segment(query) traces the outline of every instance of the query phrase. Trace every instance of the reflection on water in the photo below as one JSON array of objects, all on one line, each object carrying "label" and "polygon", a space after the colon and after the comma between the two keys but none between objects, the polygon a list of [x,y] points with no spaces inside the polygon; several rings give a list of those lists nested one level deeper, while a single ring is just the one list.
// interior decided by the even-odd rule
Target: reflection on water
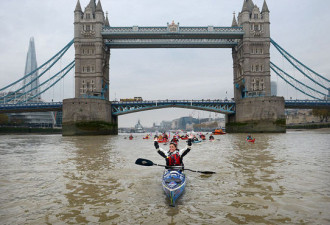
[{"label": "reflection on water", "polygon": [[239,181],[235,186],[235,190],[234,194],[236,197],[229,205],[234,208],[225,217],[238,224],[242,224],[254,222],[264,223],[265,224],[277,222],[288,222],[292,219],[280,215],[276,215],[277,218],[274,218],[274,212],[276,211],[276,207],[274,207],[275,197],[283,195],[283,187],[278,184],[278,180],[283,179],[276,171],[276,167],[279,167],[284,161],[277,160],[275,154],[270,151],[274,148],[269,144],[272,143],[271,136],[267,135],[258,135],[256,143],[251,143],[239,141],[240,139],[233,141],[233,150],[234,154],[231,159],[231,162],[235,169],[235,180]]},{"label": "reflection on water", "polygon": [[[185,193],[178,201],[176,207],[168,207],[169,202],[162,190],[161,179],[163,168],[155,166],[144,167],[133,164],[137,158],[146,158],[163,165],[165,161],[155,151],[152,140],[142,140],[143,134],[135,136],[133,140],[124,139],[128,135],[87,137],[63,137],[59,135],[14,135],[0,136],[0,224],[7,224],[172,224],[330,224],[330,180],[330,159],[329,155],[330,143],[330,129],[305,131],[289,131],[285,134],[255,134],[256,143],[246,143],[244,134],[229,134],[216,137],[217,141],[194,144],[192,150],[185,158],[185,167],[190,169],[216,171],[216,174],[208,175],[186,171],[187,184]],[[184,148],[185,142],[181,141],[178,148]],[[164,149],[169,146],[161,145]]]},{"label": "reflection on water", "polygon": [[66,188],[68,193],[65,193],[68,203],[65,211],[58,214],[56,216],[65,222],[80,223],[109,221],[113,216],[108,217],[108,210],[106,206],[110,204],[119,204],[121,201],[110,196],[116,191],[120,191],[120,186],[115,178],[111,177],[109,172],[113,169],[118,161],[116,154],[112,149],[113,147],[109,141],[108,137],[96,136],[98,137],[74,137],[69,140],[70,144],[75,148],[73,157],[65,163],[64,167],[72,168],[74,169],[67,170],[63,177],[67,179]]}]

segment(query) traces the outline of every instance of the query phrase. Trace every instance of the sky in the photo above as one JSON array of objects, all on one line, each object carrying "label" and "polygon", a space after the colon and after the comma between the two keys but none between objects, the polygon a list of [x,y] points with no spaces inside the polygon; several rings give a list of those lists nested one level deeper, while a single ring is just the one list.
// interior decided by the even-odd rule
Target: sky
[{"label": "sky", "polygon": [[[124,98],[141,97],[145,100],[186,99],[221,99],[233,97],[233,77],[231,49],[115,49],[110,52],[110,100]],[[73,12],[78,0],[0,0],[0,25],[1,29],[0,42],[0,88],[5,86],[17,80],[23,76],[27,51],[30,37],[34,37],[35,42],[38,65],[44,63],[67,44],[73,37]],[[266,0],[270,11],[271,37],[283,48],[302,62],[317,72],[330,79],[330,32],[328,28],[330,23],[330,0]],[[231,26],[234,12],[238,13],[242,8],[243,0],[169,0],[165,1],[143,0],[101,0],[103,10],[108,12],[110,26],[164,26],[172,21],[179,22],[181,26]],[[129,114],[119,117],[119,127],[133,127],[139,119],[142,125],[148,127],[154,123],[158,124],[163,120],[167,121],[184,116],[192,116],[196,118],[223,117],[224,115],[202,111],[173,108],[169,108]],[[74,97],[74,72],[72,71],[54,88],[45,93],[42,98],[47,101],[61,101],[62,99]],[[306,97],[281,80],[277,75],[271,72],[271,80],[277,82],[278,89],[277,94],[288,99],[305,99]],[[271,61],[286,71],[290,71],[297,79],[304,79],[287,64],[274,47],[271,47]],[[74,59],[74,51],[72,47],[68,52],[59,62],[58,67],[44,76],[49,77]],[[83,11],[90,0],[80,0]],[[264,0],[252,1],[261,9]]]}]

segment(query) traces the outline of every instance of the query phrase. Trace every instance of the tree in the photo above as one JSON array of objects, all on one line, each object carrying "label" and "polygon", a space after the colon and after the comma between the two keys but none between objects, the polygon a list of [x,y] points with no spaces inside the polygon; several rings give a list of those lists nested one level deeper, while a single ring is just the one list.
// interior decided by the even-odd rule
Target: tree
[{"label": "tree", "polygon": [[330,117],[330,110],[328,109],[313,109],[312,114],[315,116],[319,117],[322,123],[323,122],[328,122],[328,118]]}]

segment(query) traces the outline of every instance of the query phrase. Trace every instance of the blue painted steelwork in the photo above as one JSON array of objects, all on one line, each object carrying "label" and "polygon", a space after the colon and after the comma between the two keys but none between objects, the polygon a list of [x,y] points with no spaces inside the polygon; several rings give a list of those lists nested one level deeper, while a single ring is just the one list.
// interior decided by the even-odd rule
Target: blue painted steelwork
[{"label": "blue painted steelwork", "polygon": [[285,108],[293,108],[310,109],[330,109],[330,100],[317,100],[319,101],[313,100],[285,100]]},{"label": "blue painted steelwork", "polygon": [[[60,71],[42,83],[38,86],[28,91],[15,96],[8,99],[3,99],[7,101],[5,102],[10,102],[10,101],[20,97],[29,93],[38,88],[42,86],[66,70],[67,70],[63,75],[47,88],[41,92],[36,95],[33,96],[28,98],[23,101],[19,101],[22,102],[27,102],[32,99],[40,95],[53,86],[67,74],[74,66],[74,61],[73,61],[70,63]],[[18,89],[20,90],[16,90],[16,92],[17,92],[22,89]],[[5,98],[9,96],[9,95],[6,96],[2,98]]]},{"label": "blue painted steelwork", "polygon": [[319,77],[323,79],[328,82],[330,82],[330,80],[326,78],[315,72],[308,67],[303,64],[292,56],[286,51],[281,47],[274,41],[271,38],[271,42],[274,46],[281,54],[284,57],[289,61],[292,66],[293,66],[306,77],[316,84],[327,90],[329,90],[329,88],[324,86],[325,85],[321,84],[314,79],[309,76],[305,73],[295,64],[289,59],[289,57],[294,60],[302,66]]},{"label": "blue painted steelwork", "polygon": [[106,39],[105,43],[108,47],[113,48],[230,48],[234,47],[238,45],[238,41],[233,39],[226,40],[220,39],[212,39],[214,40],[207,39],[184,39],[186,40],[178,39],[157,40],[149,39],[119,39],[121,40],[115,39],[107,40]]},{"label": "blue painted steelwork", "polygon": [[[221,113],[228,114],[235,113],[235,101],[207,100],[165,100],[161,101],[159,100],[157,101],[129,102],[120,102],[116,101],[111,103],[112,109],[112,114],[117,116],[141,111],[159,109],[161,108],[172,107],[188,108]],[[12,104],[0,104],[0,113],[10,113],[42,111],[61,111],[63,103],[61,102],[43,102],[39,103],[34,103]],[[285,100],[285,108],[301,108],[308,109],[317,108],[330,109],[330,100]]]},{"label": "blue painted steelwork", "polygon": [[32,112],[51,111],[62,111],[63,102],[41,102],[39,103],[34,103],[14,104],[0,104],[0,113],[11,113],[28,112]]},{"label": "blue painted steelwork", "polygon": [[[36,78],[33,81],[40,77],[42,75],[50,69],[64,54],[71,46],[74,42],[74,40],[71,40],[67,45],[56,54],[49,60],[43,64],[39,67],[28,74],[24,76],[20,79],[6,86],[5,87],[0,89],[0,92],[3,91],[8,88],[14,85],[23,80],[29,76],[33,75],[35,72],[42,68],[58,56],[59,56],[54,63],[53,63],[41,74]],[[24,88],[24,87],[15,91],[15,93]],[[1,97],[0,100],[4,98],[2,97]]]},{"label": "blue painted steelwork", "polygon": [[130,27],[103,27],[101,34],[107,46],[111,48],[227,48],[234,47],[238,44],[238,40],[243,38],[244,32],[242,27],[215,27],[211,26],[205,27],[180,27],[174,23],[175,27],[174,31],[170,28],[171,24],[166,27],[140,27],[136,26]]},{"label": "blue painted steelwork", "polygon": [[[68,72],[70,72],[73,67],[74,69],[75,65],[73,60],[69,65],[68,65],[62,70],[67,69],[66,71],[61,77],[54,81],[54,83],[53,83],[48,87],[47,88],[36,95],[33,96],[24,101],[25,102],[27,102],[32,99],[39,96],[50,88],[52,87],[68,74]],[[50,79],[52,79],[51,77]],[[46,80],[45,82],[47,82]]]},{"label": "blue painted steelwork", "polygon": [[156,100],[152,101],[146,101],[124,102],[112,102],[112,115],[122,115],[137,112],[156,109],[173,107],[184,108],[194,109],[222,113],[227,114],[231,114],[235,113],[235,102],[231,101],[213,100]]},{"label": "blue painted steelwork", "polygon": [[326,96],[326,94],[319,91],[301,82],[293,77],[287,73],[285,72],[277,66],[274,63],[270,62],[270,68],[279,76],[285,81],[288,83],[296,89],[304,94],[305,94],[315,99],[317,99],[321,100],[320,98],[313,96],[309,94],[298,88],[289,82],[282,76],[279,74],[277,70],[278,70],[282,73],[294,80],[296,82],[306,87],[311,90],[320,94],[323,96]]}]

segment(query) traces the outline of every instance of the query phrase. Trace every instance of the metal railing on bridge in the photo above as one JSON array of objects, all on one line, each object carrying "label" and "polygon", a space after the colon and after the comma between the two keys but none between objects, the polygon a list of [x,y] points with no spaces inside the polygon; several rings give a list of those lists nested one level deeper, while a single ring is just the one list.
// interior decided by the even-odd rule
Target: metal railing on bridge
[{"label": "metal railing on bridge", "polygon": [[330,109],[330,100],[285,100],[285,108],[298,109]]},{"label": "metal railing on bridge", "polygon": [[36,102],[36,103],[32,103],[14,104],[0,104],[0,113],[13,113],[28,112],[32,112],[51,111],[62,111],[63,102]]},{"label": "metal railing on bridge", "polygon": [[[208,99],[206,100],[161,100],[139,101],[111,101],[112,111],[112,115],[122,115],[142,111],[172,107],[193,109],[216,112],[226,114],[231,114],[235,113],[236,109],[236,105],[234,101],[228,100],[210,100]],[[0,104],[0,113],[11,113],[30,112],[53,111],[62,111],[63,103],[61,102],[38,102],[34,103],[8,104]],[[330,100],[285,100],[285,108],[298,109],[330,109]]]},{"label": "metal railing on bridge", "polygon": [[131,101],[125,102],[121,101],[117,101],[112,102],[112,115],[121,115],[136,112],[156,109],[165,108],[175,107],[180,108],[185,108],[201,110],[209,111],[227,114],[231,114],[235,113],[235,102],[226,100],[154,100],[150,101]]}]

